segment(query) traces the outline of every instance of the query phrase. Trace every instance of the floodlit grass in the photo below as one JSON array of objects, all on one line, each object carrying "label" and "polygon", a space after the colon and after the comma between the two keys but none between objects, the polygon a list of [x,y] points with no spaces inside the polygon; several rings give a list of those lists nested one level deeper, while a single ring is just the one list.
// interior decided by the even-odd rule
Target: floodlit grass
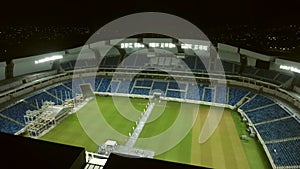
[{"label": "floodlit grass", "polygon": [[[167,102],[166,108],[165,109],[161,115],[154,121],[147,123],[146,124],[143,129],[139,137],[142,138],[144,138],[154,136],[159,134],[163,132],[171,126],[176,119],[178,115],[180,107],[180,106],[181,105],[176,102]],[[160,111],[158,110],[162,108],[160,107],[155,107],[152,112],[152,113],[156,113],[153,111]]]},{"label": "floodlit grass", "polygon": [[186,137],[178,144],[170,150],[162,154],[155,156],[156,159],[181,163],[190,164],[191,162],[191,152],[192,136],[192,132],[190,131]]},{"label": "floodlit grass", "polygon": [[84,147],[87,151],[94,152],[96,151],[98,147],[88,136],[82,128],[77,118],[76,114],[72,114],[64,120],[53,129],[39,139],[58,143],[59,143],[76,146],[80,147]]},{"label": "floodlit grass", "polygon": [[244,140],[241,141],[245,151],[251,169],[270,169],[272,168],[266,155],[264,151],[262,146],[257,139],[258,138],[254,138],[250,137],[249,132],[246,131],[247,127],[245,123],[241,121],[241,117],[240,116],[237,112],[233,111],[231,111],[232,116],[234,120],[236,128],[240,136],[241,135],[246,135],[249,139],[248,141]]},{"label": "floodlit grass", "polygon": [[[156,159],[203,166],[214,168],[220,168],[237,169],[241,168],[245,169],[249,168],[254,169],[258,168],[267,169],[271,167],[265,154],[261,146],[258,142],[256,138],[249,138],[249,141],[243,141],[238,138],[243,134],[250,136],[246,130],[246,125],[242,122],[237,112],[228,110],[223,110],[225,111],[219,126],[209,140],[203,144],[199,144],[199,135],[205,120],[208,114],[209,106],[199,106],[199,112],[194,126],[182,140],[177,145],[166,152],[155,156]],[[147,99],[135,99],[131,98],[130,101],[134,108],[128,108],[126,100],[121,98],[119,104],[124,104],[123,114],[120,114],[113,101],[112,97],[105,97],[97,96],[95,102],[84,107],[80,110],[82,114],[88,111],[94,111],[99,108],[104,118],[112,128],[125,135],[132,131],[132,126],[135,126],[135,120],[131,120],[125,117],[124,114],[137,119],[145,107],[148,101]],[[40,139],[74,146],[85,147],[87,151],[96,152],[98,145],[91,140],[85,132],[80,124],[76,114],[72,114],[64,120]],[[167,102],[165,109],[161,114],[157,113],[155,118],[147,122],[139,138],[145,138],[159,135],[169,128],[179,116],[179,111],[182,103],[174,102]],[[158,111],[160,107],[156,107],[153,111]],[[91,120],[92,116],[87,118]],[[166,143],[171,140],[166,140]],[[108,137],[104,135],[103,137]]]},{"label": "floodlit grass", "polygon": [[[109,125],[117,131],[125,135],[129,135],[127,134],[132,131],[131,129],[135,124],[135,122],[129,120],[122,116],[118,111],[113,103],[112,98],[113,97],[96,97],[99,108],[106,121],[110,124]],[[129,111],[128,113],[130,113]]]}]

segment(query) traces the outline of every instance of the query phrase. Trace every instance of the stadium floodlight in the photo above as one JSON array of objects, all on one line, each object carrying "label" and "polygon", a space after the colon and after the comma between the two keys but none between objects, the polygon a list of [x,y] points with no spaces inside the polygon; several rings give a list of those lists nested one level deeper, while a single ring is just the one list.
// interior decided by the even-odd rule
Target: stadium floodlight
[{"label": "stadium floodlight", "polygon": [[35,65],[36,64],[42,63],[55,60],[61,59],[64,57],[61,55],[54,55],[50,57],[46,57],[42,59],[38,60],[35,61]]},{"label": "stadium floodlight", "polygon": [[300,69],[290,66],[282,65],[280,65],[280,69],[286,70],[298,73],[300,73]]}]

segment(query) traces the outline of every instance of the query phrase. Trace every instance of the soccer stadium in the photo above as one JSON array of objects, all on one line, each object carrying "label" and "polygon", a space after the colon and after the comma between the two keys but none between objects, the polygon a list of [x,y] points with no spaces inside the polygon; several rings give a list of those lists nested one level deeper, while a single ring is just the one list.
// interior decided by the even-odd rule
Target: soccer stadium
[{"label": "soccer stadium", "polygon": [[[26,145],[36,141],[49,143],[58,143],[66,146],[83,148],[84,152],[80,153],[81,163],[74,164],[72,168],[99,169],[111,164],[110,157],[117,155],[134,158],[126,159],[129,161],[137,157],[175,164],[183,168],[196,167],[237,169],[276,168],[300,168],[300,88],[299,83],[300,63],[286,60],[219,42],[216,47],[207,39],[192,39],[165,37],[150,38],[138,36],[121,39],[111,39],[88,43],[79,47],[12,60],[13,66],[7,65],[5,61],[0,63],[1,92],[0,97],[1,108],[0,112],[0,132],[26,139]],[[6,70],[11,70],[12,79],[5,80]],[[137,164],[133,161],[131,165],[138,168]],[[35,161],[29,161],[30,165]]]}]

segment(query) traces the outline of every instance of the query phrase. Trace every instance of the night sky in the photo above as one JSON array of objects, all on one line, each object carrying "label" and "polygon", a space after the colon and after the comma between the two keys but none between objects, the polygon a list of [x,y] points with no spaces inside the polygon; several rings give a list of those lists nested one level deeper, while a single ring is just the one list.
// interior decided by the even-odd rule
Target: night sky
[{"label": "night sky", "polygon": [[224,24],[222,23],[237,24],[241,23],[256,24],[262,23],[279,24],[284,22],[293,23],[299,23],[300,9],[300,2],[288,0],[283,1],[259,0],[186,0],[136,0],[108,0],[104,1],[100,0],[96,1],[84,0],[86,1],[66,0],[58,0],[36,1],[30,0],[20,1],[10,0],[1,4],[0,16],[1,24],[18,24],[23,23],[46,24],[62,24],[66,23],[75,24],[91,24],[97,22],[98,25],[102,25],[122,16],[138,12],[152,11],[170,13],[186,19],[197,25],[206,24]]},{"label": "night sky", "polygon": [[[172,14],[184,18],[199,27],[199,29],[209,34],[217,27],[219,32],[224,30],[224,36],[232,37],[232,35],[226,33],[226,25],[240,25],[244,24],[251,25],[280,25],[288,25],[293,24],[300,25],[300,1],[294,0],[274,1],[268,0],[172,0],[105,0],[107,1],[99,0],[44,0],[8,0],[0,2],[0,29],[6,27],[15,27],[12,32],[7,33],[14,35],[15,39],[9,39],[10,35],[6,35],[6,39],[0,31],[0,61],[9,61],[15,58],[62,50],[83,45],[92,33],[111,21],[130,14],[141,12],[162,12]],[[37,26],[41,29],[51,26],[58,27],[88,27],[91,33],[87,36],[68,38],[62,40],[52,41],[35,40],[40,38],[32,35],[30,40],[18,40],[18,31],[20,27],[24,27],[30,25]],[[289,33],[290,37],[296,37],[287,31],[282,34]],[[300,46],[293,41],[291,46]],[[256,42],[250,50],[256,49]],[[232,45],[243,47],[240,43]],[[22,36],[26,36],[27,32],[22,32]],[[242,33],[237,30],[235,34]],[[70,34],[66,31],[66,35]],[[246,43],[252,43],[247,41]]]}]

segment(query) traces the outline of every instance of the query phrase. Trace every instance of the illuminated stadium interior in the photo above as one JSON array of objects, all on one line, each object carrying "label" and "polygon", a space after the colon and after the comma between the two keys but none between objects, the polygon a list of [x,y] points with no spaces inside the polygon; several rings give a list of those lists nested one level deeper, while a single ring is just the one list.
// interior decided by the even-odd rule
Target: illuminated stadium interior
[{"label": "illuminated stadium interior", "polygon": [[[299,112],[300,106],[299,63],[281,59],[225,44],[217,43],[217,55],[212,54],[213,49],[209,41],[189,39],[175,41],[170,38],[127,38],[112,46],[118,39],[97,42],[66,50],[13,60],[13,68],[11,73],[15,78],[8,80],[4,80],[8,65],[4,62],[0,63],[1,91],[0,100],[1,104],[0,127],[1,132],[53,141],[46,135],[53,131],[71,117],[72,114],[82,111],[89,103],[85,98],[97,96],[95,98],[125,97],[134,99],[143,98],[145,100],[137,100],[138,104],[146,105],[145,99],[149,100],[153,99],[155,93],[160,95],[161,100],[171,104],[179,103],[183,104],[204,105],[211,107],[221,107],[229,111],[233,111],[241,125],[247,126],[242,130],[237,124],[232,130],[242,131],[235,136],[245,138],[238,141],[246,145],[245,140],[257,142],[267,160],[263,166],[265,168],[300,168],[300,116]],[[84,147],[89,151],[86,160],[85,168],[94,167],[101,168],[105,163],[107,156],[96,157],[97,152],[96,148]],[[157,159],[214,168],[218,168],[218,164],[203,162],[183,161],[179,159],[160,156],[153,156]],[[248,155],[246,159],[247,168],[256,167]],[[133,130],[129,135],[123,134],[122,138],[131,139],[137,131]],[[131,144],[119,138],[115,138],[120,145]],[[226,168],[230,168],[229,164],[221,163]],[[103,53],[103,49],[109,49],[107,53]],[[103,140],[95,143],[100,146]],[[137,137],[137,146],[141,138]],[[199,52],[200,56],[196,55],[195,51]],[[233,168],[238,168],[239,162]],[[198,157],[191,155],[191,159]],[[92,94],[88,92],[92,88]],[[140,133],[144,129],[142,125]],[[106,131],[100,131],[100,135]],[[83,84],[88,84],[85,88]]]},{"label": "illuminated stadium interior", "polygon": [[60,169],[198,169],[202,168],[233,169],[300,169],[300,19],[300,1],[242,0],[201,1],[197,0],[171,1],[130,0],[122,1],[68,1],[64,0],[38,1],[27,0],[1,2],[0,20],[0,168]]}]

